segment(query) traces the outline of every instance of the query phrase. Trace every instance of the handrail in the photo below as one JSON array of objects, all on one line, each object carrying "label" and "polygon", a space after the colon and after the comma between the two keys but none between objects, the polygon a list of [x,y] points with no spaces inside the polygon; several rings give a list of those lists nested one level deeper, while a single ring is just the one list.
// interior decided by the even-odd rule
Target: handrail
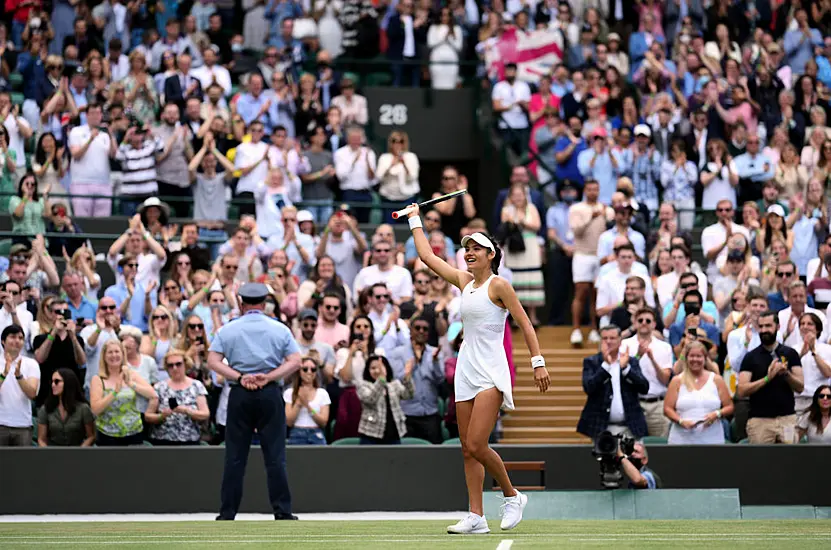
[{"label": "handrail", "polygon": [[[114,241],[123,236],[123,233],[114,234],[108,233],[90,233],[84,232],[70,233],[46,232],[38,235],[42,235],[47,239],[53,238],[58,239],[95,240],[110,240]],[[37,235],[16,232],[9,230],[0,230],[0,239],[27,237],[34,237]],[[220,244],[228,241],[228,237],[204,237],[200,236],[198,239],[200,243],[213,244]]]}]

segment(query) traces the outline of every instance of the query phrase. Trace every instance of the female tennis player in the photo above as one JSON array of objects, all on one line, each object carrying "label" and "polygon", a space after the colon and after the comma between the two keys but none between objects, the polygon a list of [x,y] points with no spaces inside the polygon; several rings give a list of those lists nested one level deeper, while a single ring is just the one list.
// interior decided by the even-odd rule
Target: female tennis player
[{"label": "female tennis player", "polygon": [[535,332],[511,285],[504,279],[496,275],[502,253],[491,238],[479,232],[463,238],[461,244],[465,251],[466,271],[453,268],[434,254],[422,227],[418,205],[413,203],[407,217],[419,258],[437,274],[462,290],[461,312],[464,329],[464,340],[459,352],[454,383],[457,416],[470,509],[468,516],[446,530],[451,534],[482,534],[490,532],[483,510],[483,485],[485,468],[503,489],[504,501],[501,530],[514,529],[520,522],[528,498],[513,487],[501,458],[487,443],[494,428],[501,406],[509,410],[514,409],[509,368],[503,342],[506,318],[509,312],[519,325],[532,355],[535,383],[542,393],[548,389],[549,378]]}]

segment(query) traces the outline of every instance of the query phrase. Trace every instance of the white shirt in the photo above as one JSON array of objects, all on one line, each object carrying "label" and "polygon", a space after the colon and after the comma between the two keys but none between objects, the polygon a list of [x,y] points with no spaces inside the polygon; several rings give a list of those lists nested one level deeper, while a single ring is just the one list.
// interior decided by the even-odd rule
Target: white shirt
[{"label": "white shirt", "polygon": [[[792,314],[792,307],[790,306],[778,312],[779,324],[778,336],[784,345],[794,348],[797,352],[801,351],[803,340],[799,328],[799,317],[798,315],[792,332],[786,336],[790,319]],[[827,324],[825,314],[819,310],[804,305],[804,313],[812,313],[818,316],[822,322],[823,330],[822,334],[818,335],[817,342],[827,342]]]},{"label": "white shirt", "polygon": [[[262,141],[257,143],[242,143],[236,148],[235,163],[235,168],[240,169],[247,167],[262,159],[270,146]],[[244,192],[255,192],[257,185],[268,178],[268,162],[261,162],[252,170],[246,175],[239,178],[236,191],[237,193]]]},{"label": "white shirt", "polygon": [[420,190],[419,181],[419,162],[417,156],[410,151],[402,153],[402,162],[394,164],[396,157],[388,152],[383,154],[378,158],[376,177],[380,181],[379,194],[384,198],[391,201],[404,201],[418,194]]},{"label": "white shirt", "polygon": [[[717,223],[705,228],[701,235],[701,240],[702,252],[706,255],[707,252],[719,246],[727,240],[727,235],[725,227],[722,223]],[[742,226],[731,222],[733,234],[740,233],[745,236],[748,243],[750,242],[750,236],[748,230]],[[707,276],[714,280],[718,273],[718,269],[715,261],[709,261],[707,269]],[[726,261],[728,251],[728,247],[724,246],[715,260]]]},{"label": "white shirt", "polygon": [[[164,263],[153,252],[138,254],[138,265],[135,282],[141,284],[146,287],[150,281],[154,281],[158,284],[160,281],[160,273]],[[107,262],[115,275],[116,280],[116,284],[123,282],[123,275],[118,265],[124,255],[120,253],[113,256],[107,255]]]},{"label": "white shirt", "polygon": [[415,57],[416,53],[415,49],[414,28],[413,19],[411,15],[403,15],[400,17],[404,30],[404,41],[402,55],[406,58],[410,58]]},{"label": "white shirt", "polygon": [[[298,413],[293,427],[298,428],[305,428],[320,429],[307,408],[302,408]],[[324,406],[331,405],[331,400],[327,391],[322,388],[316,388],[315,396],[308,404],[313,408],[319,411]],[[293,388],[289,387],[283,391],[283,398],[286,403],[292,403]]]},{"label": "white shirt", "polygon": [[[647,354],[638,358],[639,365],[643,374],[649,383],[649,392],[641,397],[649,398],[660,397],[664,396],[667,390],[667,386],[662,383],[658,377],[657,373],[657,369],[668,370],[672,368],[673,351],[671,345],[666,342],[653,338],[648,346],[658,364],[654,365]],[[630,338],[623,340],[622,344],[629,350],[629,356],[633,357],[637,355],[639,346],[638,336],[636,335]]]},{"label": "white shirt", "polygon": [[497,83],[494,87],[492,93],[492,99],[500,101],[509,110],[503,111],[498,123],[500,128],[526,129],[529,125],[527,115],[517,103],[520,101],[530,101],[531,97],[531,92],[528,84],[522,81],[516,80],[511,84],[504,80]]},{"label": "white shirt", "polygon": [[[71,183],[84,183],[111,184],[110,177],[109,157],[110,145],[110,136],[104,132],[99,132],[94,141],[90,144],[82,158],[78,159],[73,158],[70,167]],[[91,130],[87,124],[73,128],[69,135],[69,147],[82,147],[89,139],[91,135]]]},{"label": "white shirt", "polygon": [[[621,303],[624,299],[626,279],[632,276],[636,275],[642,278],[645,283],[645,293],[644,298],[647,304],[651,307],[655,307],[654,294],[650,276],[641,273],[637,273],[633,266],[629,273],[621,273],[619,269],[615,269],[607,273],[599,278],[596,283],[597,290],[596,305],[597,309]],[[602,318],[600,323],[601,327],[609,323],[609,315]]]},{"label": "white shirt", "polygon": [[24,149],[25,141],[22,137],[19,126],[24,126],[30,129],[29,123],[24,119],[11,116],[7,116],[3,124],[8,133],[8,148],[16,153],[16,167],[21,168],[26,166],[26,158]]},{"label": "white shirt", "polygon": [[[12,428],[30,428],[32,424],[32,402],[23,391],[15,375],[17,360],[14,360],[9,370],[8,376],[0,387],[0,426]],[[38,388],[41,375],[39,365],[34,359],[21,356],[21,375],[26,379],[34,379],[38,381]],[[5,356],[0,361],[0,372],[5,371]]]},{"label": "white shirt", "polygon": [[[661,310],[665,307],[667,303],[671,303],[674,299],[675,294],[678,288],[680,276],[674,270],[658,277],[656,284],[656,290]],[[706,276],[701,273],[695,273],[698,279],[698,289],[702,296],[707,296],[707,285],[708,281]]]},{"label": "white shirt", "polygon": [[[817,268],[822,260],[818,257],[812,259],[808,261],[806,271],[806,285],[810,285],[810,284],[814,279]],[[827,268],[823,264],[822,270],[820,274],[821,278],[827,278],[828,274]]]},{"label": "white shirt", "polygon": [[[29,343],[33,321],[33,317],[26,307],[26,303],[21,303],[14,308],[20,325],[24,332],[25,341]],[[12,314],[7,311],[4,307],[0,307],[0,332],[9,326],[13,324]]]},{"label": "white shirt", "polygon": [[389,269],[385,271],[380,270],[379,265],[371,265],[360,270],[355,278],[353,294],[356,300],[362,289],[377,283],[385,283],[390,292],[394,301],[398,301],[405,297],[413,297],[413,287],[412,276],[408,270],[400,266],[394,265]]},{"label": "white shirt", "polygon": [[111,329],[107,329],[99,334],[98,339],[94,347],[89,346],[89,340],[91,336],[98,328],[96,324],[84,328],[80,334],[84,342],[85,351],[87,358],[87,366],[84,384],[85,389],[89,388],[93,376],[97,375],[99,371],[100,359],[100,351],[105,343],[109,340],[118,338],[117,334]]},{"label": "white shirt", "polygon": [[381,314],[374,310],[369,311],[368,316],[372,322],[373,326],[376,349],[380,348],[389,354],[396,348],[410,343],[410,331],[406,323],[399,319],[385,334],[384,332],[391,314],[390,308],[386,308]]},{"label": "white shirt", "polygon": [[[333,156],[334,166],[341,190],[368,191],[374,183],[374,174],[377,164],[376,156],[373,150],[362,146],[355,152],[350,146],[345,146],[338,149]],[[369,174],[371,168],[373,175]]]},{"label": "white shirt", "polygon": [[212,84],[215,76],[216,83],[222,87],[224,96],[230,95],[232,86],[230,73],[226,68],[216,64],[211,67],[204,65],[198,68],[190,70],[190,76],[199,80],[203,91],[206,95],[208,86]]},{"label": "white shirt", "polygon": [[[827,385],[831,384],[831,378],[823,376],[812,354],[808,351],[801,359],[804,381],[804,389],[802,393],[795,393],[796,396],[812,398],[815,392],[820,385]],[[825,344],[818,341],[815,348],[816,352],[827,364],[831,364],[831,345]],[[796,352],[801,353],[801,346]]]},{"label": "white shirt", "polygon": [[622,400],[621,387],[620,379],[622,374],[627,375],[631,367],[629,366],[621,371],[619,362],[616,360],[612,365],[604,361],[601,366],[611,375],[612,389],[612,399],[609,416],[609,423],[617,424],[621,424],[625,422],[625,412]]},{"label": "white shirt", "polygon": [[109,63],[111,80],[114,82],[122,80],[128,76],[130,68],[129,60],[127,56],[121,53],[117,62],[113,62],[109,57],[107,61]]}]

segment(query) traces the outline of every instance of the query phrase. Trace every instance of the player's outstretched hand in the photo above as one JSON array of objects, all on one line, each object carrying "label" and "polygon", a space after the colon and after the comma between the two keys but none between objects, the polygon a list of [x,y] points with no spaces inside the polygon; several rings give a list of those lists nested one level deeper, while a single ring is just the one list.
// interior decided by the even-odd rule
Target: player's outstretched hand
[{"label": "player's outstretched hand", "polygon": [[406,207],[410,209],[409,213],[408,213],[407,217],[410,218],[416,217],[420,215],[420,212],[419,207],[417,203],[414,203]]},{"label": "player's outstretched hand", "polygon": [[544,367],[539,367],[534,369],[534,383],[539,389],[541,393],[546,392],[549,387],[550,383],[550,378],[546,368]]}]

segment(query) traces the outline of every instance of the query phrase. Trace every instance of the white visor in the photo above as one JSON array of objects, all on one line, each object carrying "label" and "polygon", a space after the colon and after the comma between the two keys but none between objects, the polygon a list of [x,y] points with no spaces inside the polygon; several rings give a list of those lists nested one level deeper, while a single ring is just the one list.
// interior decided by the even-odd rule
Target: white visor
[{"label": "white visor", "polygon": [[493,244],[490,239],[480,232],[476,232],[471,235],[466,236],[462,238],[461,242],[461,246],[464,248],[471,239],[478,244],[494,252],[495,252],[495,248]]}]

